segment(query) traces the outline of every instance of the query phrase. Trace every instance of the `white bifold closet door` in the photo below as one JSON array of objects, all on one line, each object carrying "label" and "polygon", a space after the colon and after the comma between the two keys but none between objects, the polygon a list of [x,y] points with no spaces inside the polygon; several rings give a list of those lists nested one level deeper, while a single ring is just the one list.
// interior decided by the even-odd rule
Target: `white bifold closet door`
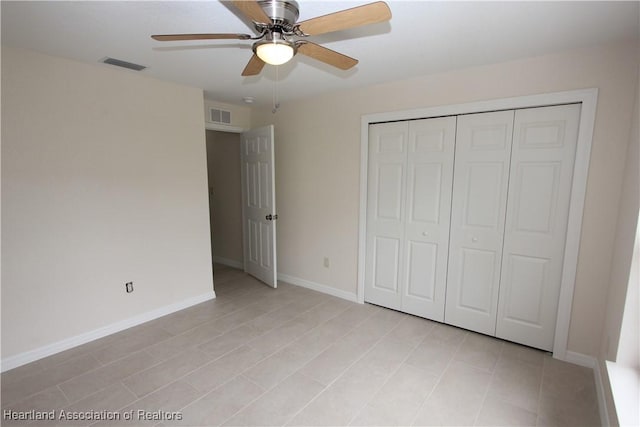
[{"label": "white bifold closet door", "polygon": [[580,112],[580,104],[516,110],[515,114],[514,131],[506,220],[501,279],[496,328],[496,336],[527,345],[551,351],[553,346],[564,254]]},{"label": "white bifold closet door", "polygon": [[503,111],[459,116],[457,128],[449,258],[445,322],[454,325],[491,335],[495,335],[495,329],[503,245],[514,115],[514,111]]},{"label": "white bifold closet door", "polygon": [[370,125],[369,142],[365,276],[365,301],[546,350],[552,350],[560,291],[580,113],[580,104],[572,104]]},{"label": "white bifold closet door", "polygon": [[460,116],[458,120],[445,322],[479,332],[550,351],[553,347],[564,252],[580,110],[580,105],[565,105]]},{"label": "white bifold closet door", "polygon": [[448,249],[456,117],[447,117],[412,121],[374,124],[369,129],[368,193],[365,276],[365,301],[440,321],[444,321],[447,257]]}]

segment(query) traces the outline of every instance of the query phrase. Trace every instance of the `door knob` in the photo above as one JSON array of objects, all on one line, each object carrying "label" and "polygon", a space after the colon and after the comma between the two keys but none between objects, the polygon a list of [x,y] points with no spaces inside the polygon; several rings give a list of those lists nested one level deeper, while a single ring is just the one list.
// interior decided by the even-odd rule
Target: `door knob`
[{"label": "door knob", "polygon": [[267,215],[266,215],[265,219],[269,221],[277,220],[278,219],[278,215],[276,214],[273,215],[271,214]]},{"label": "door knob", "polygon": [[477,242],[478,240],[478,238],[476,237],[472,237],[472,242]]},{"label": "door knob", "polygon": [[425,231],[421,234],[424,236],[428,236],[429,234],[429,232]]}]

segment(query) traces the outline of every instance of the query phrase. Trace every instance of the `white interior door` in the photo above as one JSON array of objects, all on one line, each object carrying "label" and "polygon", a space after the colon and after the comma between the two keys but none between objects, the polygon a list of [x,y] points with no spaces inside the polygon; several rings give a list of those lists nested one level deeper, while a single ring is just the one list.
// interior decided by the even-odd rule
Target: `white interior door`
[{"label": "white interior door", "polygon": [[274,167],[274,129],[272,125],[244,132],[241,137],[242,189],[243,237],[244,267],[245,271],[272,287],[277,287],[276,232],[275,182]]},{"label": "white interior door", "polygon": [[410,121],[407,157],[407,167],[404,251],[405,256],[404,271],[402,286],[402,311],[438,321],[444,321],[444,314],[449,236],[456,123],[456,116]]},{"label": "white interior door", "polygon": [[515,114],[514,133],[502,267],[502,282],[500,290],[496,336],[550,351],[553,346],[567,225],[580,111],[580,104],[518,110]]},{"label": "white interior door", "polygon": [[408,122],[370,124],[369,131],[369,152],[368,175],[366,251],[365,272],[365,301],[398,310],[401,309],[401,295],[400,286],[404,278],[404,244],[404,217],[406,193]]},{"label": "white interior door", "polygon": [[445,322],[454,325],[491,335],[495,333],[507,194],[514,111],[484,113],[458,116],[455,155],[454,188],[452,204],[448,277],[446,295]]},{"label": "white interior door", "polygon": [[365,301],[377,304],[435,320],[443,321],[445,296],[454,148],[456,117],[430,119],[371,125],[369,131],[368,205],[367,212],[367,248],[365,264]]}]

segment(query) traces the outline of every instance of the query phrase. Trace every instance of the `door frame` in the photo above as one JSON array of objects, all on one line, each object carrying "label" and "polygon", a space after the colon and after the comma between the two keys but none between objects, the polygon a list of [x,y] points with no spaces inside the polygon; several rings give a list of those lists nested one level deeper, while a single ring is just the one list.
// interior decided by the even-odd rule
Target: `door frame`
[{"label": "door frame", "polygon": [[[205,132],[208,130],[220,132],[239,134],[239,140],[240,150],[242,150],[242,135],[247,132],[268,127],[271,129],[271,136],[272,144],[275,144],[275,125],[271,124],[254,128],[248,128],[205,122]],[[248,273],[247,259],[245,251],[246,241],[246,230],[244,204],[243,201],[242,210],[242,233],[243,261],[239,263],[218,260],[219,263],[242,270],[246,273]],[[273,245],[274,283],[276,289],[279,278],[277,271],[277,246],[275,233],[274,232]],[[245,166],[241,164],[241,197],[244,201],[244,195],[245,189],[243,184],[245,179],[243,169]],[[273,179],[272,187],[274,214],[275,212],[275,179]],[[213,248],[214,243],[210,226],[211,246],[211,251],[212,265],[214,261]],[[275,158],[272,158],[272,166],[275,168]],[[211,209],[211,200],[209,194],[209,212]],[[239,160],[242,164],[242,151],[239,156]],[[272,145],[273,152],[275,156],[275,145]],[[275,169],[271,172],[275,175]],[[215,278],[213,287],[215,288]],[[275,221],[273,225],[275,227]]]},{"label": "door frame", "polygon": [[[214,245],[215,246],[213,234],[211,231],[212,227],[211,219],[212,211],[210,187],[208,185],[208,197],[210,221],[210,231],[212,259],[212,264],[216,263],[239,269],[243,269],[244,265],[244,261],[240,262],[226,258],[213,256]],[[209,127],[210,123],[207,123],[205,127],[205,132],[208,131],[236,134],[238,135],[238,145],[241,145],[240,139],[241,131],[236,130],[236,128],[230,129],[224,128],[224,126],[219,126],[213,125]],[[207,169],[208,171],[210,166],[207,157]],[[214,278],[214,288],[215,286],[215,276]],[[240,161],[240,155],[237,161]],[[243,192],[241,188],[239,192]]]},{"label": "door frame", "polygon": [[398,121],[485,112],[540,107],[581,102],[581,110],[568,220],[567,235],[564,253],[563,268],[553,349],[553,357],[562,360],[567,360],[568,356],[567,346],[582,226],[582,222],[598,95],[598,88],[587,89],[505,98],[467,103],[422,108],[399,111],[369,114],[361,116],[360,167],[360,202],[358,248],[358,274],[357,301],[364,304],[364,280],[366,248],[366,225],[367,205],[369,125],[374,123]]}]

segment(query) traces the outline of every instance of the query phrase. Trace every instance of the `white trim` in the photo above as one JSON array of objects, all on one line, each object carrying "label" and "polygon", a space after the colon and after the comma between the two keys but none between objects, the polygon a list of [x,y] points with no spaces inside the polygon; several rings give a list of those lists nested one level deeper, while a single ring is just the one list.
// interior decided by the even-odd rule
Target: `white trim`
[{"label": "white trim", "polygon": [[594,357],[590,356],[584,354],[571,351],[565,351],[565,358],[560,358],[555,356],[555,353],[553,357],[560,360],[588,368],[596,369],[597,361]]},{"label": "white trim", "polygon": [[353,302],[357,302],[356,294],[338,289],[325,285],[310,281],[285,274],[279,273],[278,276],[278,280],[294,285],[302,287],[323,293],[330,295]]},{"label": "white trim", "polygon": [[361,119],[361,134],[360,151],[361,155],[360,162],[360,200],[359,219],[358,252],[357,281],[357,289],[356,294],[358,303],[364,303],[364,276],[366,261],[366,229],[367,207],[368,175],[368,152],[369,130],[369,125],[373,122],[373,118],[369,116],[363,116]]},{"label": "white trim", "polygon": [[607,427],[611,426],[606,400],[605,387],[602,375],[602,371],[600,363],[596,359],[596,364],[594,369],[595,383],[597,395],[599,412],[602,426]]},{"label": "white trim", "polygon": [[186,299],[182,301],[158,308],[124,320],[87,332],[13,356],[2,359],[1,364],[0,373],[43,358],[121,331],[189,307],[216,298],[215,292],[213,290],[204,294]]},{"label": "white trim", "polygon": [[602,426],[608,427],[610,424],[606,401],[606,396],[604,388],[604,383],[602,379],[602,374],[598,360],[596,358],[584,354],[566,350],[564,359],[561,359],[554,354],[554,358],[558,359],[581,366],[592,369],[594,377],[597,396],[598,407]]},{"label": "white trim", "polygon": [[553,350],[554,357],[563,360],[567,359],[567,347],[573,296],[574,292],[584,204],[598,94],[598,88],[516,97],[416,109],[363,115],[361,119],[360,200],[357,298],[357,302],[364,303],[364,278],[366,243],[366,223],[369,123],[415,119],[491,111],[527,108],[572,103],[582,103],[570,204],[566,243],[563,262],[563,269]]},{"label": "white trim", "polygon": [[561,284],[558,306],[558,313],[553,350],[555,356],[561,356],[562,352],[567,352],[570,323],[581,236],[584,205],[587,183],[597,102],[597,89],[593,89],[580,97],[581,107],[581,113],[577,144],[568,220]]},{"label": "white trim", "polygon": [[234,133],[241,133],[245,131],[245,129],[241,127],[221,124],[213,123],[209,122],[205,122],[205,129],[210,130],[227,132]]},{"label": "white trim", "polygon": [[239,269],[244,269],[244,264],[243,262],[230,259],[223,257],[217,256],[213,256],[212,258],[214,263],[217,263],[225,265],[231,267]]}]

